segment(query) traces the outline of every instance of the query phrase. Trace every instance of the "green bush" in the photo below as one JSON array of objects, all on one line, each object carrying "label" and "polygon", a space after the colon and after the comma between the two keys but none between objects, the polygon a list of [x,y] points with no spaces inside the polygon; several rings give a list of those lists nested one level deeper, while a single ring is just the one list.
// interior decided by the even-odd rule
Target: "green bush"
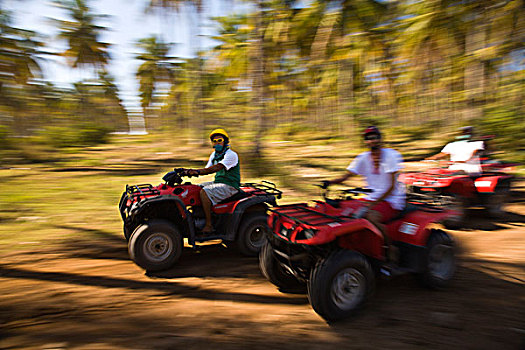
[{"label": "green bush", "polygon": [[486,135],[495,135],[494,139],[490,141],[490,145],[493,150],[503,152],[505,158],[511,159],[515,161],[525,162],[525,133],[524,112],[517,108],[505,107],[494,107],[486,110],[484,117],[477,121],[479,128],[477,134]]},{"label": "green bush", "polygon": [[11,145],[9,140],[10,132],[9,128],[3,125],[0,125],[0,148],[2,149],[6,149],[10,148]]},{"label": "green bush", "polygon": [[410,140],[419,140],[430,137],[434,133],[442,128],[442,123],[439,121],[430,121],[419,125],[409,126],[397,126],[389,128],[389,132],[397,135],[404,136]]},{"label": "green bush", "polygon": [[77,147],[90,146],[107,143],[109,140],[110,129],[106,127],[93,124],[88,124],[80,124],[73,126],[55,126],[47,127],[39,133],[38,138],[41,142],[56,148]]},{"label": "green bush", "polygon": [[274,128],[269,130],[266,134],[275,135],[279,139],[287,139],[296,137],[303,134],[308,134],[316,132],[316,128],[312,126],[301,123],[283,123],[278,125]]}]

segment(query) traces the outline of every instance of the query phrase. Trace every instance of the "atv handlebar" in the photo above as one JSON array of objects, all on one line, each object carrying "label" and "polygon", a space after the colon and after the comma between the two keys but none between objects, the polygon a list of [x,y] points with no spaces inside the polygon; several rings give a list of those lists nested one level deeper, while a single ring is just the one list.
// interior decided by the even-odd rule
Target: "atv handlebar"
[{"label": "atv handlebar", "polygon": [[191,169],[179,168],[175,168],[171,171],[165,174],[162,179],[167,183],[172,185],[175,184],[181,184],[182,182],[182,176],[190,177],[195,176],[199,176],[197,175],[192,175],[188,174],[188,170],[190,170]]}]

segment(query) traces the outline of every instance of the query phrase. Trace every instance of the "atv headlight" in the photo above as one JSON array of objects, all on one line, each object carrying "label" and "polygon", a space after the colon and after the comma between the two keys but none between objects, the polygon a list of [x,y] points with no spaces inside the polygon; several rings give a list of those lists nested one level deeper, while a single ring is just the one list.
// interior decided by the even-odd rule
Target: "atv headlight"
[{"label": "atv headlight", "polygon": [[315,231],[311,229],[307,229],[303,231],[304,235],[306,239],[309,239],[315,236]]},{"label": "atv headlight", "polygon": [[285,237],[288,237],[289,233],[293,232],[292,231],[291,229],[287,229],[284,225],[281,225],[280,234]]},{"label": "atv headlight", "polygon": [[310,239],[315,236],[316,230],[310,229],[304,229],[300,231],[296,234],[295,240],[301,240]]}]

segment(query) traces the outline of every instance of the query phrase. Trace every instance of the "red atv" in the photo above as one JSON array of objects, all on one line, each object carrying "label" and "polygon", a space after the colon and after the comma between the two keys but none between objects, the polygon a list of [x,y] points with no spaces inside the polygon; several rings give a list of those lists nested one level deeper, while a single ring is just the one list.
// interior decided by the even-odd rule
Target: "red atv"
[{"label": "red atv", "polygon": [[447,286],[455,271],[454,245],[450,236],[442,230],[430,227],[451,215],[450,211],[415,200],[398,216],[387,224],[388,235],[399,252],[398,262],[388,261],[383,236],[368,220],[355,217],[364,202],[356,198],[363,192],[359,189],[350,189],[334,200],[326,197],[324,201],[317,201],[314,207],[301,203],[274,207],[268,220],[271,230],[259,256],[260,268],[266,278],[284,292],[296,292],[306,290],[313,309],[326,320],[334,321],[349,317],[362,306],[374,290],[376,273],[392,276],[404,273],[414,273],[424,285],[436,288]]},{"label": "red atv", "polygon": [[262,184],[248,183],[242,184],[239,192],[212,207],[212,218],[216,232],[212,234],[203,234],[200,230],[206,225],[199,194],[201,186],[188,182],[182,183],[183,169],[176,169],[163,177],[164,182],[156,186],[145,184],[126,186],[126,191],[122,194],[119,204],[119,208],[124,224],[124,235],[128,242],[129,255],[137,265],[149,271],[158,271],[167,269],[174,265],[181,256],[184,237],[195,248],[197,242],[201,242],[220,239],[227,242],[236,242],[240,252],[246,255],[257,255],[266,239],[267,223],[267,207],[276,204],[276,198],[280,198],[282,193],[271,183],[264,180]]},{"label": "red atv", "polygon": [[[442,205],[454,210],[456,214],[445,221],[447,228],[460,228],[465,216],[467,207],[484,206],[491,216],[498,217],[504,212],[503,208],[509,197],[512,183],[514,176],[504,171],[514,165],[487,160],[481,163],[482,175],[472,176],[465,173],[438,167],[419,172],[415,171],[403,173],[399,177],[399,181],[405,183],[408,193],[423,196],[434,200],[435,204]],[[449,166],[450,162],[441,162]]]}]

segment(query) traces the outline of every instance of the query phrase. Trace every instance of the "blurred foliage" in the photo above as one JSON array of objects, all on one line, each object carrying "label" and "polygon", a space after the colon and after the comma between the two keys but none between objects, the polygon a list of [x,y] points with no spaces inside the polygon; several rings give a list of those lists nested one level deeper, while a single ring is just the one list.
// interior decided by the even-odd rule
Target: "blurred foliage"
[{"label": "blurred foliage", "polygon": [[389,132],[393,134],[405,136],[411,139],[422,139],[430,137],[435,131],[440,129],[442,125],[442,121],[438,120],[434,121],[430,121],[420,125],[408,126],[398,126],[390,128]]},{"label": "blurred foliage", "polygon": [[9,130],[6,126],[2,125],[0,125],[0,149],[6,149],[11,148],[11,144],[9,138],[10,133]]},{"label": "blurred foliage", "polygon": [[488,109],[484,118],[478,121],[482,135],[493,135],[496,137],[492,140],[487,142],[489,145],[489,151],[496,152],[502,152],[502,156],[520,162],[525,163],[525,125],[524,110],[517,107],[507,107],[496,107]]},{"label": "blurred foliage", "polygon": [[[436,0],[428,1],[299,1],[255,0],[239,14],[213,18],[217,26],[216,45],[209,49],[201,49],[198,35],[194,39],[199,50],[191,59],[170,55],[172,45],[154,36],[139,39],[134,57],[141,61],[135,76],[139,82],[142,111],[150,134],[172,129],[206,141],[206,131],[218,124],[234,131],[239,139],[251,141],[258,157],[262,155],[261,139],[322,141],[350,140],[354,147],[361,147],[360,130],[371,124],[378,125],[397,139],[411,141],[452,135],[460,126],[473,125],[482,133],[495,134],[494,146],[505,152],[504,158],[523,161],[523,128],[525,92],[525,65],[522,58],[525,50],[525,0],[479,1]],[[83,146],[106,141],[110,131],[128,131],[128,119],[113,78],[105,69],[110,60],[109,45],[100,41],[100,34],[109,29],[98,22],[106,16],[93,13],[88,0],[55,0],[69,18],[55,21],[61,39],[66,39],[67,48],[60,54],[67,57],[72,67],[95,67],[99,72],[96,78],[77,82],[69,89],[58,88],[40,77],[38,58],[46,46],[40,34],[12,26],[9,12],[0,11],[0,142],[7,145],[10,136],[32,136],[53,147]],[[201,26],[206,1],[143,1],[147,8],[156,10],[195,11],[200,17],[193,26]]]},{"label": "blurred foliage", "polygon": [[49,126],[39,131],[35,138],[38,142],[57,148],[79,147],[90,146],[107,143],[109,140],[109,135],[110,129],[106,126],[93,123],[83,123],[81,124],[66,126]]}]

